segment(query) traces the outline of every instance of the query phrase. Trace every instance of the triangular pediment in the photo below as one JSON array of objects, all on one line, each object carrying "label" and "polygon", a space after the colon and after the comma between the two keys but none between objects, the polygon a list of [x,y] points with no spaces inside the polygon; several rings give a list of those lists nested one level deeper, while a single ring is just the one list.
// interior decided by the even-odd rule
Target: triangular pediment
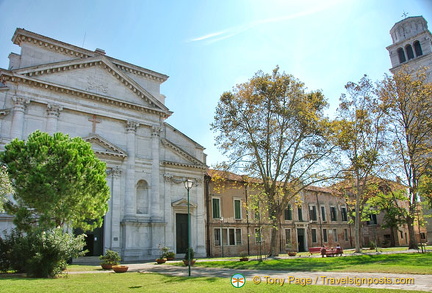
[{"label": "triangular pediment", "polygon": [[97,56],[83,59],[77,59],[24,68],[13,71],[14,73],[54,84],[77,89],[86,92],[123,100],[128,103],[136,104],[141,106],[169,112],[168,108],[144,88],[121,70],[104,56]]},{"label": "triangular pediment", "polygon": [[121,159],[123,159],[127,157],[127,153],[123,150],[107,140],[96,134],[93,134],[89,136],[84,138],[84,140],[92,144],[92,148],[97,155],[105,156],[114,157]]},{"label": "triangular pediment", "polygon": [[[188,204],[188,203],[187,199],[183,198],[182,199],[172,202],[171,204],[173,208],[187,208]],[[190,201],[189,204],[191,209],[193,209],[197,207],[198,206],[194,203]]]},{"label": "triangular pediment", "polygon": [[166,139],[161,140],[163,146],[165,149],[165,160],[163,163],[166,165],[178,166],[189,167],[193,168],[206,169],[207,167],[205,164],[189,153],[177,145],[170,141]]}]

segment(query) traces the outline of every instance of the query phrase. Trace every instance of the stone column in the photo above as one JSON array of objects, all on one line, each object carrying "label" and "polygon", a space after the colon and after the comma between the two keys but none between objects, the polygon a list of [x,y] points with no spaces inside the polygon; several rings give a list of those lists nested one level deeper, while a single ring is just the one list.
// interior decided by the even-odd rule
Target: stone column
[{"label": "stone column", "polygon": [[51,135],[56,132],[57,132],[57,128],[58,120],[60,113],[63,109],[60,105],[54,104],[48,104],[47,107],[47,122],[46,127],[47,133],[51,134]]},{"label": "stone column", "polygon": [[131,219],[135,218],[136,214],[136,206],[135,208],[136,200],[136,191],[135,184],[136,186],[135,177],[135,157],[136,131],[139,124],[134,121],[128,121],[126,129],[127,131],[127,148],[128,156],[126,164],[126,181],[125,204],[125,219]]},{"label": "stone column", "polygon": [[161,128],[158,126],[152,126],[152,163],[151,186],[151,207],[150,212],[152,221],[162,221],[161,213],[160,200],[160,134]]},{"label": "stone column", "polygon": [[14,96],[12,99],[14,103],[12,120],[10,134],[11,138],[15,138],[22,139],[24,124],[24,114],[26,106],[30,101],[27,99],[19,97]]},{"label": "stone column", "polygon": [[205,237],[201,237],[201,235],[205,235],[206,231],[205,226],[205,200],[203,195],[205,186],[203,180],[204,174],[202,174],[202,178],[196,179],[196,183],[194,187],[191,191],[193,190],[193,198],[196,205],[195,214],[191,215],[195,221],[192,221],[193,225],[192,231],[194,231],[195,235],[194,240],[196,241],[192,241],[196,248],[196,253],[200,256],[206,256],[206,250]]}]

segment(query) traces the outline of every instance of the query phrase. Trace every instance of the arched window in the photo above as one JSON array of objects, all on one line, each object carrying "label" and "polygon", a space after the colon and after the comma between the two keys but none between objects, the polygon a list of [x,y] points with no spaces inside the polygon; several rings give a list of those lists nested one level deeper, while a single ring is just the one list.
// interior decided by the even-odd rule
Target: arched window
[{"label": "arched window", "polygon": [[404,51],[402,48],[399,48],[397,51],[399,59],[399,62],[402,63],[406,61],[406,59]]},{"label": "arched window", "polygon": [[416,56],[417,57],[422,55],[422,52],[421,45],[419,41],[415,41],[414,44],[414,48]]},{"label": "arched window", "polygon": [[408,60],[413,59],[414,57],[414,55],[412,47],[409,43],[405,48],[407,53],[407,56]]},{"label": "arched window", "polygon": [[142,180],[140,180],[137,185],[136,192],[136,213],[139,214],[148,214],[149,212],[149,204],[148,189],[148,185],[146,181]]}]

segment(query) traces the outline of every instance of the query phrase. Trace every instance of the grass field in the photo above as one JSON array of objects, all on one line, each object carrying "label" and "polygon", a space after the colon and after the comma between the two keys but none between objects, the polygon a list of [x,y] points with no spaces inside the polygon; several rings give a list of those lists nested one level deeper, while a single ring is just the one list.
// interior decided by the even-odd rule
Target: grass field
[{"label": "grass field", "polygon": [[72,292],[76,293],[83,292],[90,292],[94,293],[101,292],[199,292],[209,291],[214,292],[301,292],[339,293],[352,292],[369,293],[376,292],[383,293],[390,292],[394,293],[409,292],[422,292],[420,291],[374,289],[353,287],[315,286],[285,285],[286,286],[260,284],[256,285],[248,281],[243,288],[233,288],[228,278],[204,277],[177,277],[155,274],[131,273],[122,274],[108,273],[80,274],[69,274],[68,276],[55,279],[31,279],[19,277],[5,276],[0,276],[0,292],[14,293],[29,292],[42,292],[46,293],[51,292]]},{"label": "grass field", "polygon": [[419,254],[417,253],[408,254],[401,254],[361,255],[345,257],[314,258],[300,257],[289,259],[282,259],[266,260],[262,262],[254,260],[248,262],[232,261],[219,261],[197,262],[195,266],[212,267],[216,267],[238,269],[270,270],[295,271],[316,271],[361,272],[399,273],[418,274],[432,274],[432,253]]},{"label": "grass field", "polygon": [[[230,278],[206,277],[178,277],[149,273],[142,273],[132,272],[123,274],[107,273],[100,273],[100,266],[85,266],[73,265],[68,267],[68,273],[56,279],[33,279],[11,274],[0,274],[0,292],[42,292],[46,293],[53,292],[201,292],[205,290],[215,292],[240,292],[238,288],[231,287]],[[288,272],[305,271],[317,271],[328,272],[332,271],[347,272],[378,272],[418,274],[432,274],[432,253],[425,254],[362,255],[345,257],[319,258],[298,257],[294,258],[269,260],[262,262],[255,261],[243,262],[230,260],[197,262],[195,270],[199,270],[199,266],[212,267],[221,267],[242,270],[248,269],[263,270],[280,270]],[[265,284],[256,285],[249,281],[240,289],[244,292],[317,292],[323,293],[332,292],[340,293],[353,292],[367,293],[372,292],[421,292],[408,290],[388,290],[384,289],[334,286],[315,286],[286,285],[282,286]],[[78,273],[81,271],[89,271],[93,273]]]}]

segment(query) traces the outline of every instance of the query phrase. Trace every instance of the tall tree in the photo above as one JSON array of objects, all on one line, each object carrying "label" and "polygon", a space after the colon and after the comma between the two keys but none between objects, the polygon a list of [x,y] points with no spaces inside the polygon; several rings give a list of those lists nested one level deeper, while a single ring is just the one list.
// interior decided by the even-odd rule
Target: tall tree
[{"label": "tall tree", "polygon": [[281,72],[277,66],[270,75],[260,71],[246,83],[240,84],[233,88],[231,92],[226,92],[221,95],[212,126],[213,131],[217,132],[216,143],[228,157],[230,166],[241,168],[248,176],[261,179],[263,199],[259,202],[266,204],[267,216],[272,226],[271,231],[270,256],[278,254],[279,235],[277,231],[280,227],[281,217],[290,200],[301,193],[303,189],[309,185],[325,180],[331,165],[322,162],[328,158],[332,148],[327,139],[331,122],[325,118],[323,112],[328,103],[320,91],[307,92],[304,84],[292,76]]},{"label": "tall tree", "polygon": [[109,189],[106,183],[105,164],[96,157],[90,144],[78,137],[73,138],[61,133],[56,133],[51,136],[46,133],[36,131],[30,135],[26,141],[15,139],[5,146],[5,150],[0,156],[0,161],[7,166],[8,173],[13,189],[13,201],[9,201],[5,206],[7,212],[16,216],[14,222],[18,228],[24,231],[30,231],[36,224],[39,228],[48,229],[66,226],[74,228],[80,228],[86,231],[102,226],[103,217],[108,207]]},{"label": "tall tree", "polygon": [[383,132],[384,128],[382,114],[379,110],[379,100],[375,93],[374,85],[368,77],[364,76],[358,83],[350,82],[345,86],[347,93],[341,96],[338,111],[338,124],[336,135],[336,144],[340,147],[341,155],[338,159],[344,175],[345,182],[341,186],[343,190],[349,191],[354,198],[355,214],[354,218],[355,234],[355,248],[356,252],[360,252],[361,248],[360,241],[361,225],[363,209],[367,200],[371,195],[371,190],[368,182],[373,176],[376,169],[379,165],[379,159],[378,155],[383,146]]},{"label": "tall tree", "polygon": [[426,82],[427,75],[425,69],[420,69],[415,71],[411,70],[407,67],[403,67],[396,73],[392,76],[388,76],[380,83],[379,90],[380,98],[383,104],[383,110],[386,116],[387,122],[387,134],[390,144],[390,148],[388,148],[388,161],[391,166],[390,171],[401,178],[404,185],[408,186],[408,196],[409,210],[405,219],[408,227],[409,235],[409,248],[414,249],[418,248],[417,242],[414,231],[414,224],[415,216],[417,212],[421,178],[428,174],[428,169],[431,159],[432,125],[432,84]]}]

